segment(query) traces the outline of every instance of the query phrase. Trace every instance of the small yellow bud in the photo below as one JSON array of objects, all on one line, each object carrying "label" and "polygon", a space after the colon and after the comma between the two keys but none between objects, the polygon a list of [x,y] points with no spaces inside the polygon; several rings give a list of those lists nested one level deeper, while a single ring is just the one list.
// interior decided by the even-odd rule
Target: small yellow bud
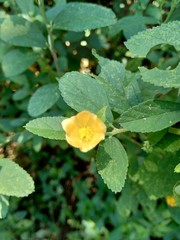
[{"label": "small yellow bud", "polygon": [[168,196],[167,195],[166,200],[167,205],[172,206],[170,207],[175,207],[176,206],[175,199],[173,196]]}]

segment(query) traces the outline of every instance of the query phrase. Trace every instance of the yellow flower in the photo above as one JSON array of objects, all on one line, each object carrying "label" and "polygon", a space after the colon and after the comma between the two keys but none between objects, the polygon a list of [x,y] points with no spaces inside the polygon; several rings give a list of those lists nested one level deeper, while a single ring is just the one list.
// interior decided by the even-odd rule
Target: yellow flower
[{"label": "yellow flower", "polygon": [[166,200],[167,205],[172,206],[170,207],[175,207],[176,206],[175,199],[173,196],[168,196],[167,195]]},{"label": "yellow flower", "polygon": [[86,152],[92,149],[102,140],[104,140],[105,136],[106,128],[105,124],[94,114],[86,110],[79,113],[75,116],[68,118],[62,121],[62,126],[64,130],[66,133],[66,139],[68,143],[74,147],[79,148],[82,152]]}]

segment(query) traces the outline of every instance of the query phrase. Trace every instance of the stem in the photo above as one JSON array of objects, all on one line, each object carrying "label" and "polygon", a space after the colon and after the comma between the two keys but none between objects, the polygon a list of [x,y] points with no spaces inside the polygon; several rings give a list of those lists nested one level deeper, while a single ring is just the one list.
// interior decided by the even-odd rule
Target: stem
[{"label": "stem", "polygon": [[175,9],[177,4],[178,4],[179,0],[173,0],[171,4],[171,7],[169,12],[164,22],[165,23],[167,23],[171,17]]},{"label": "stem", "polygon": [[114,128],[116,129],[114,129],[110,132],[106,132],[106,136],[111,136],[121,133],[127,132],[128,130],[122,128],[120,129]]},{"label": "stem", "polygon": [[54,45],[54,42],[52,32],[53,28],[52,30],[52,24],[49,24],[49,22],[45,12],[44,0],[38,0],[38,4],[41,11],[41,12],[43,19],[44,23],[46,26],[46,27],[48,34],[48,47],[50,51],[53,58],[53,59],[57,73],[59,77],[61,77],[61,73],[59,68],[58,59]]},{"label": "stem", "polygon": [[136,145],[141,148],[142,146],[142,144],[141,144],[135,140],[126,135],[123,135],[122,138],[126,139]]},{"label": "stem", "polygon": [[169,128],[168,132],[178,135],[180,135],[180,129],[171,127],[172,128]]},{"label": "stem", "polygon": [[163,0],[160,2],[160,6],[161,18],[161,24],[163,20],[163,6],[165,2],[165,0]]}]

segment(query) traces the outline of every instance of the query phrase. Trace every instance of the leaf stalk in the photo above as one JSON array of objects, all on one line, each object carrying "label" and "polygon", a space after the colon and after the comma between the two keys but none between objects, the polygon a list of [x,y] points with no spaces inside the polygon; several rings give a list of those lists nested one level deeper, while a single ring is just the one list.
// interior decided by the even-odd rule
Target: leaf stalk
[{"label": "leaf stalk", "polygon": [[106,136],[112,136],[122,133],[129,131],[127,130],[122,128],[120,129],[115,128],[110,132],[106,132]]}]

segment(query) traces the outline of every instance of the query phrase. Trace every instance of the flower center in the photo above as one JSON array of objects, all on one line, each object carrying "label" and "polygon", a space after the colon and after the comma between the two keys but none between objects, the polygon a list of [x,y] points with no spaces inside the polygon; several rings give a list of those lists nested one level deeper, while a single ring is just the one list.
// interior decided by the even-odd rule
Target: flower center
[{"label": "flower center", "polygon": [[79,132],[80,138],[82,141],[86,141],[86,142],[91,140],[93,133],[91,129],[92,128],[87,127],[83,127],[79,129]]}]

